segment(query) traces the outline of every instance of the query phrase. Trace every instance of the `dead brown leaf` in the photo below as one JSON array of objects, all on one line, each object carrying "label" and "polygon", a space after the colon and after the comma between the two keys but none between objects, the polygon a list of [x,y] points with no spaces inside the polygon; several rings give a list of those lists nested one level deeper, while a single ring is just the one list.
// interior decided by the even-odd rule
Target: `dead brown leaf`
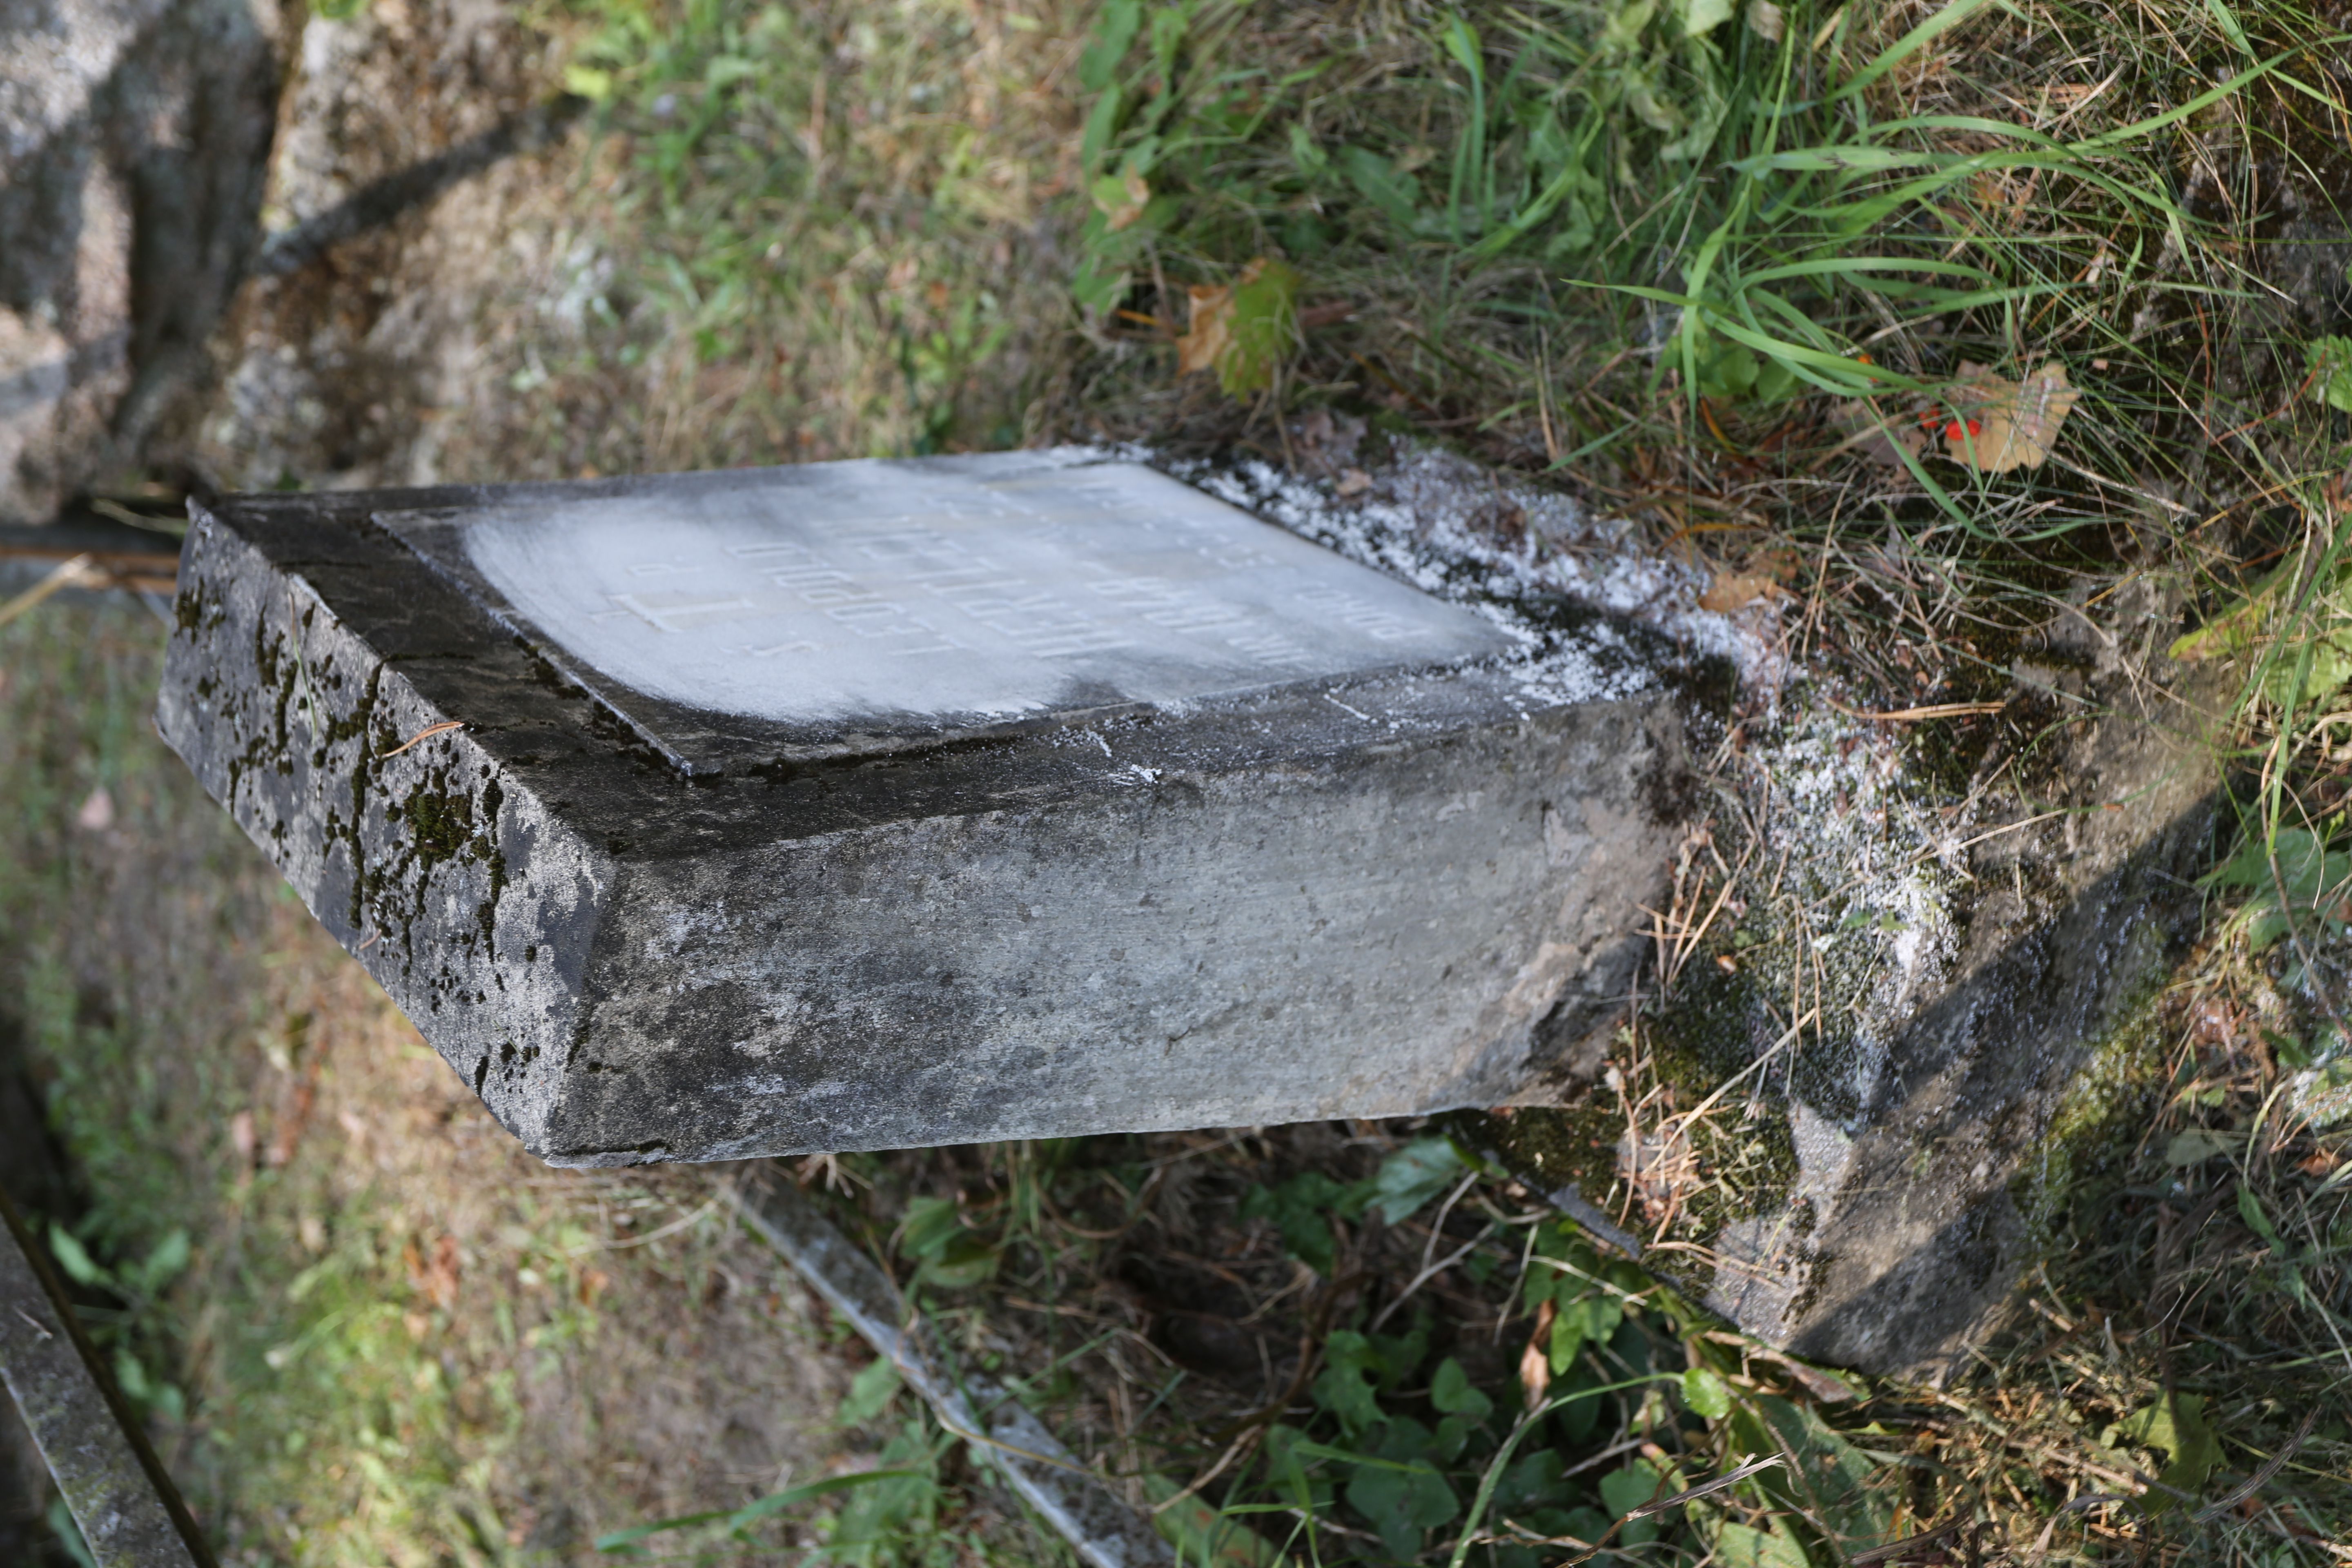
[{"label": "dead brown leaf", "polygon": [[1090,194],[1096,205],[1105,215],[1107,229],[1118,232],[1132,225],[1142,216],[1150,199],[1151,192],[1146,180],[1140,174],[1129,174],[1124,176],[1109,175],[1095,182]]},{"label": "dead brown leaf", "polygon": [[1539,1306],[1533,1330],[1520,1358],[1518,1374],[1524,1389],[1527,1408],[1533,1411],[1542,1404],[1550,1381],[1549,1342],[1557,1310],[1554,1300],[1548,1298]]},{"label": "dead brown leaf", "polygon": [[1700,608],[1713,613],[1728,614],[1743,608],[1755,601],[1784,592],[1772,576],[1761,574],[1740,574],[1722,573],[1717,574],[1698,601]]},{"label": "dead brown leaf", "polygon": [[1955,460],[1987,473],[2006,473],[2020,468],[2037,468],[2048,458],[2060,428],[2081,395],[2069,383],[2064,364],[2051,360],[2018,384],[1969,362],[1961,365],[1961,384],[1942,431],[1948,454]]},{"label": "dead brown leaf", "polygon": [[1175,339],[1179,355],[1178,372],[1179,377],[1198,371],[1213,371],[1231,347],[1232,300],[1233,284],[1191,286],[1188,289],[1189,308],[1189,330]]},{"label": "dead brown leaf", "polygon": [[435,1306],[448,1310],[456,1302],[460,1277],[460,1263],[457,1245],[454,1237],[445,1234],[434,1243],[429,1259],[415,1239],[404,1246],[404,1258],[412,1287]]}]

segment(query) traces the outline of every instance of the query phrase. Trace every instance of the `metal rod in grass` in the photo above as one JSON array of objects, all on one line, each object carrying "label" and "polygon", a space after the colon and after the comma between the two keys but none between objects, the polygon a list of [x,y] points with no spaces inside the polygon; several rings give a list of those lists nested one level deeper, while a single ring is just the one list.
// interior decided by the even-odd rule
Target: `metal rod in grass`
[{"label": "metal rod in grass", "polygon": [[[1513,1428],[1486,1468],[1463,1530],[1447,1563],[1447,1568],[1460,1568],[1477,1539],[1478,1522],[1490,1503],[1504,1468],[1519,1443],[1546,1417],[1571,1402],[1657,1383],[1680,1381],[1679,1373],[1656,1373],[1590,1389],[1580,1389],[1549,1401],[1528,1412]],[[1657,1511],[1682,1500],[1685,1493],[1661,1503],[1644,1506],[1648,1511]],[[1742,1478],[1759,1465],[1723,1479],[1722,1486]],[[1780,1456],[1770,1456],[1769,1463],[1781,1463]],[[1592,1547],[1595,1553],[1609,1536]]]},{"label": "metal rod in grass", "polygon": [[94,568],[94,558],[87,552],[65,560],[44,576],[41,581],[0,605],[0,626],[5,626],[21,616],[58,592],[88,581],[95,582],[103,575]]}]

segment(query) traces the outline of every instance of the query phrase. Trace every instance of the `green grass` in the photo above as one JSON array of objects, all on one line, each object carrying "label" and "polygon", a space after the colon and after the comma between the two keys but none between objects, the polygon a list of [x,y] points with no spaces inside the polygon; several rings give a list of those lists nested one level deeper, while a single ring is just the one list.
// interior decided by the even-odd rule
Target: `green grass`
[{"label": "green grass", "polygon": [[540,374],[545,444],[564,452],[568,468],[622,471],[1014,446],[1031,432],[1029,408],[1057,370],[1064,316],[1055,205],[1073,176],[1066,40],[1082,26],[1076,6],[1055,3],[1023,15],[929,0],[890,5],[735,6],[710,0],[576,0],[547,10],[546,24],[569,43],[568,85],[597,100],[577,212],[606,269],[588,290],[582,348]]},{"label": "green grass", "polygon": [[[525,1156],[308,915],[149,725],[164,626],[142,605],[57,600],[0,632],[0,1067],[37,1083],[65,1164],[33,1219],[77,1284],[80,1312],[226,1562],[245,1568],[548,1564],[593,1558],[593,1537],[646,1517],[736,1506],[772,1489],[781,1469],[807,1480],[893,1439],[897,1426],[834,1419],[850,1376],[780,1262],[734,1225],[691,1173],[552,1173]],[[1034,1528],[982,1488],[933,1500],[938,1535],[1020,1561]],[[834,1515],[804,1509],[787,1521],[808,1545],[836,1531]],[[103,826],[89,805],[101,786],[112,811]],[[765,1561],[736,1548],[717,1562]]]}]

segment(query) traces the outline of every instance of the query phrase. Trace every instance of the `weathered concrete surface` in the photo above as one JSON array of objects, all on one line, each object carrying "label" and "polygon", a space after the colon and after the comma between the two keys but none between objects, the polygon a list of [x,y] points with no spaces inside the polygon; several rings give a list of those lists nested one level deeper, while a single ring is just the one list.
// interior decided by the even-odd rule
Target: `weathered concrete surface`
[{"label": "weathered concrete surface", "polygon": [[1968,862],[1980,887],[1950,973],[1925,992],[1850,1140],[1815,1132],[1801,1184],[1828,1189],[1810,1205],[1811,1233],[1800,1239],[1767,1220],[1746,1233],[1750,1248],[1719,1274],[1716,1297],[1736,1317],[1802,1355],[1876,1371],[1941,1364],[1958,1352],[2003,1304],[2034,1255],[2029,1209],[2053,1163],[2050,1142],[2069,1102],[2085,1092],[2084,1071],[2147,1005],[2200,927],[2196,878],[2210,865],[2216,773],[2198,705],[2141,685],[2139,702],[2117,682],[2105,695],[2114,707],[2074,734],[2060,772],[2065,784],[2040,805],[2064,815],[1974,845]]},{"label": "weathered concrete surface", "polygon": [[[1649,1083],[1665,1084],[1634,1146],[1617,1085],[1643,1069],[1624,1059],[1563,1097],[1567,1111],[1488,1122],[1484,1131],[1538,1183],[1570,1176],[1558,1202],[1606,1221],[1628,1245],[1689,1279],[1716,1309],[1768,1342],[1820,1360],[1881,1373],[1946,1365],[1996,1314],[2035,1255],[2034,1212],[2076,1169],[2067,1141],[2104,1113],[2102,1061],[2129,1049],[2158,988],[2200,927],[2196,877],[2210,864],[2218,764],[2210,741],[2224,694],[2160,653],[2180,626],[2180,605],[2159,585],[2137,577],[2089,610],[2061,607],[2021,643],[2011,673],[2004,735],[2033,737],[2033,754],[1983,751],[1957,776],[1935,777],[1933,750],[1912,726],[1870,725],[1793,689],[1776,715],[1754,709],[1745,755],[1717,759],[1717,783],[1733,776],[1714,817],[1723,856],[1756,868],[1692,953],[1647,1035]],[[1680,1120],[1728,1083],[1704,1133]],[[1719,1177],[1746,1191],[1728,1206],[1708,1190]]]},{"label": "weathered concrete surface", "polygon": [[[723,513],[730,494],[774,481],[754,472],[509,489],[241,498],[194,518],[158,720],[167,739],[502,1121],[551,1163],[597,1164],[1418,1111],[1538,1096],[1623,998],[1675,839],[1683,725],[1640,637],[1603,620],[1447,669],[1390,668],[1169,704],[1125,705],[925,748],[909,740],[685,773],[630,720],[373,519],[396,513],[685,492]],[[1089,460],[1067,451],[912,464],[985,489]]]}]

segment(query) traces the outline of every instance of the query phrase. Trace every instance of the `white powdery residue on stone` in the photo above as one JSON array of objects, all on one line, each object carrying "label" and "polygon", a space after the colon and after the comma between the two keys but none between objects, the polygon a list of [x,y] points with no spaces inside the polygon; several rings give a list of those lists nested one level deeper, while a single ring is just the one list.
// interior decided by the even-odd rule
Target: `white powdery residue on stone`
[{"label": "white powdery residue on stone", "polygon": [[[1831,1033],[1846,1038],[1836,1068],[1856,1104],[1868,1108],[1888,1087],[1889,1055],[1901,1027],[1946,983],[1958,946],[1951,899],[1966,875],[1963,860],[1973,813],[1939,811],[1902,760],[1898,731],[1838,712],[1786,655],[1780,634],[1783,602],[1762,599],[1732,615],[1698,607],[1709,578],[1700,567],[1645,545],[1631,521],[1596,516],[1570,497],[1517,481],[1433,447],[1400,446],[1398,459],[1357,500],[1339,500],[1334,483],[1255,458],[1228,467],[1157,461],[1209,493],[1439,595],[1478,606],[1531,650],[1518,679],[1531,708],[1607,699],[1642,689],[1643,662],[1623,629],[1627,623],[1664,636],[1690,655],[1729,659],[1749,697],[1765,704],[1773,722],[1746,745],[1748,766],[1769,782],[1759,825],[1769,846],[1802,846],[1801,861],[1784,868],[1813,886],[1804,898],[1808,967],[1833,975]],[[1567,640],[1546,637],[1529,609],[1555,595],[1607,613]]]},{"label": "white powdery residue on stone", "polygon": [[[1766,598],[1729,616],[1698,607],[1709,576],[1696,565],[1645,547],[1626,520],[1596,516],[1571,497],[1496,473],[1440,448],[1401,443],[1399,458],[1363,496],[1341,500],[1332,482],[1252,458],[1229,468],[1152,459],[1209,493],[1444,598],[1486,601],[1496,606],[1558,595],[1658,632],[1693,656],[1727,658],[1748,689],[1770,697],[1793,673],[1779,639],[1780,604]],[[1634,689],[1638,683],[1594,666],[1574,679],[1566,668],[1530,686],[1531,701],[1594,700]],[[1534,645],[1539,636],[1503,609],[1494,617]],[[1498,543],[1496,520],[1516,517],[1517,546]]]},{"label": "white powdery residue on stone", "polygon": [[[1769,783],[1761,827],[1769,844],[1803,846],[1803,864],[1789,866],[1804,895],[1809,919],[1797,931],[1832,982],[1823,1006],[1848,1010],[1853,1027],[1843,1068],[1855,1101],[1867,1109],[1880,1094],[1895,1036],[1948,975],[1959,939],[1950,903],[1963,875],[1954,864],[1971,817],[1963,811],[1948,819],[1916,789],[1891,733],[1815,703],[1786,710],[1779,735],[1749,746],[1748,763]],[[1766,867],[1760,875],[1777,883],[1781,868]]]}]

